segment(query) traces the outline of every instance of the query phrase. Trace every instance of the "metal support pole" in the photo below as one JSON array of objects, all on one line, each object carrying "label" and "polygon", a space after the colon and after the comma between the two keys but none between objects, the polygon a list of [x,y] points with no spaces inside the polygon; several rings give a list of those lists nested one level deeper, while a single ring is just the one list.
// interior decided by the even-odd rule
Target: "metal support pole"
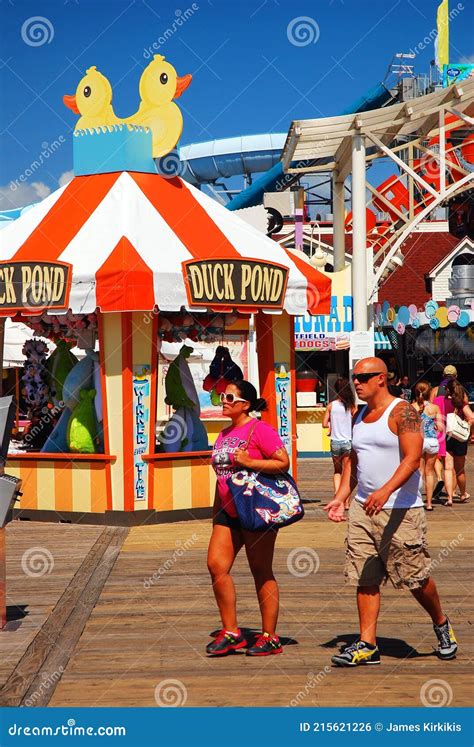
[{"label": "metal support pole", "polygon": [[353,236],[352,263],[352,282],[354,325],[354,330],[358,332],[368,331],[367,276],[366,222],[366,199],[365,182],[366,178],[365,157],[365,141],[363,135],[355,134],[352,140],[352,214]]},{"label": "metal support pole", "polygon": [[334,271],[336,272],[344,269],[345,265],[345,214],[344,191],[344,180],[340,179],[336,170],[333,173],[332,189],[333,195],[333,247]]},{"label": "metal support pole", "polygon": [[439,133],[439,162],[440,184],[440,192],[443,196],[446,191],[446,148],[445,115],[444,107],[441,107],[438,115]]}]

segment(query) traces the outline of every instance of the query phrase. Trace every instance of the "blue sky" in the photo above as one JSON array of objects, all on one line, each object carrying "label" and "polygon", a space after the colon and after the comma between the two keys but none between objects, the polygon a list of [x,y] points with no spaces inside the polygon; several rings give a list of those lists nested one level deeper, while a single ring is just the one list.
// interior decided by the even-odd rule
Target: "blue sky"
[{"label": "blue sky", "polygon": [[[72,167],[71,133],[77,118],[62,104],[62,94],[74,92],[87,67],[94,65],[110,79],[114,93],[114,107],[119,116],[129,116],[138,108],[138,80],[152,53],[164,54],[180,74],[193,73],[193,82],[179,101],[185,121],[181,144],[243,134],[286,131],[292,119],[311,118],[336,114],[384,77],[393,53],[413,49],[418,53],[414,62],[417,72],[426,72],[434,55],[433,44],[422,41],[435,30],[437,0],[225,0],[87,0],[0,0],[0,208],[6,209],[42,198],[65,180]],[[450,9],[459,8],[451,23],[451,62],[473,60],[472,35],[474,12],[472,0],[450,0]],[[19,180],[46,146],[56,141],[59,145],[27,181]],[[32,24],[39,15],[45,36],[35,36]],[[301,23],[306,25],[310,37],[297,36]]]}]

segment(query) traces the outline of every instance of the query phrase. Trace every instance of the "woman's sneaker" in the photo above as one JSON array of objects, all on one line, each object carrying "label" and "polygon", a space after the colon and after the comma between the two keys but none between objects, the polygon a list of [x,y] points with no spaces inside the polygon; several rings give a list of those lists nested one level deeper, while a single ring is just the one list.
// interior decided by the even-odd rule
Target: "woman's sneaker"
[{"label": "woman's sneaker", "polygon": [[235,632],[233,632],[222,629],[218,634],[215,639],[206,646],[206,652],[211,655],[224,655],[247,646],[247,642],[241,633],[240,628]]},{"label": "woman's sneaker", "polygon": [[334,655],[331,659],[332,663],[338,666],[345,666],[347,667],[370,664],[380,664],[380,654],[377,645],[368,644],[360,640],[344,649],[341,653]]},{"label": "woman's sneaker", "polygon": [[456,639],[449,620],[446,616],[446,622],[441,625],[433,625],[434,630],[438,640],[438,656],[443,659],[451,659],[455,657],[458,648]]},{"label": "woman's sneaker", "polygon": [[254,645],[247,650],[247,656],[264,656],[282,653],[283,649],[279,639],[277,635],[272,636],[267,633],[261,633],[258,637]]}]

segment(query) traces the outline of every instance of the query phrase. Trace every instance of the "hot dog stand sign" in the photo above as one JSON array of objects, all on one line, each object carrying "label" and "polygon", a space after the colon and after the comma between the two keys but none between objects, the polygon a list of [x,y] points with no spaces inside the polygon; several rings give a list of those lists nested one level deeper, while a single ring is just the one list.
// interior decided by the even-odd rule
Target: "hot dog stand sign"
[{"label": "hot dog stand sign", "polygon": [[31,313],[45,308],[68,309],[71,280],[71,265],[66,263],[37,261],[39,262],[3,261],[0,264],[0,311],[17,312],[27,311]]},{"label": "hot dog stand sign", "polygon": [[202,261],[190,260],[182,263],[184,277],[189,304],[193,306],[270,308],[282,310],[288,279],[288,268],[277,264],[251,259],[231,259],[227,258]]}]

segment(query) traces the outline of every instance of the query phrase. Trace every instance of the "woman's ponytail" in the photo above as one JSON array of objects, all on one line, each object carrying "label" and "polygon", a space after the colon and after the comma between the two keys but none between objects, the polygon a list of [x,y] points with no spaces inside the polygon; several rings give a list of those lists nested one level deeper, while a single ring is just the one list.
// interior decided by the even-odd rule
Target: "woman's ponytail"
[{"label": "woman's ponytail", "polygon": [[423,380],[418,382],[415,388],[415,394],[416,402],[420,408],[422,412],[426,403],[429,399],[431,391],[431,386],[428,381]]},{"label": "woman's ponytail", "polygon": [[231,383],[236,387],[239,392],[241,397],[250,403],[249,412],[261,412],[267,408],[267,404],[266,400],[262,398],[258,398],[256,389],[252,383],[245,380],[239,380]]},{"label": "woman's ponytail", "polygon": [[267,409],[267,403],[265,399],[263,398],[257,398],[253,407],[252,410],[257,412],[261,412]]}]

